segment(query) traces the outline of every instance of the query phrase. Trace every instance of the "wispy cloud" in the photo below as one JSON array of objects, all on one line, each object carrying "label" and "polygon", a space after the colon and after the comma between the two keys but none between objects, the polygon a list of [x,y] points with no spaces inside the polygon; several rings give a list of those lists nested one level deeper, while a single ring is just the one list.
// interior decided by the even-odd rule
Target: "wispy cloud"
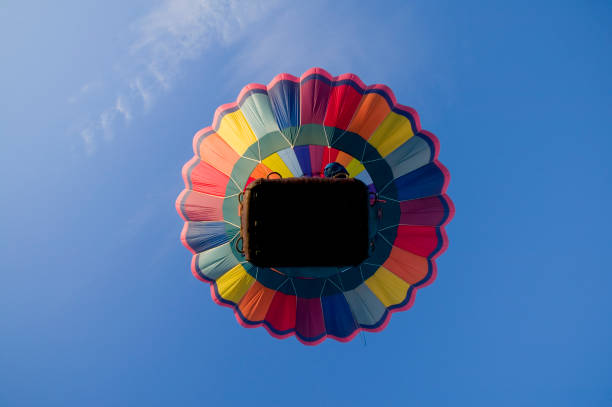
[{"label": "wispy cloud", "polygon": [[112,125],[115,118],[116,112],[112,109],[108,109],[100,114],[100,119],[99,124],[105,139],[109,140],[113,138]]},{"label": "wispy cloud", "polygon": [[130,109],[127,104],[123,96],[118,96],[115,103],[114,109],[123,116],[126,121],[130,121],[132,117]]},{"label": "wispy cloud", "polygon": [[83,141],[85,148],[86,152],[89,154],[93,153],[95,150],[94,136],[93,132],[90,128],[86,128],[82,130],[81,129],[80,136]]},{"label": "wispy cloud", "polygon": [[68,98],[69,103],[75,103],[81,98],[85,95],[97,90],[101,88],[102,84],[98,81],[92,81],[82,85],[79,90]]},{"label": "wispy cloud", "polygon": [[[298,4],[278,10],[274,17],[266,20],[265,30],[259,30],[253,35],[246,36],[241,42],[239,51],[234,53],[226,66],[229,73],[225,82],[228,88],[235,90],[249,82],[268,83],[277,73],[286,72],[299,75],[314,66],[323,67],[334,75],[355,71],[367,83],[383,82],[388,85],[393,85],[393,80],[414,81],[417,71],[427,64],[427,40],[422,33],[426,31],[408,4],[400,7],[379,2],[360,2],[311,0],[307,3]],[[321,18],[322,14],[329,18]]]},{"label": "wispy cloud", "polygon": [[[164,0],[161,4],[133,23],[132,27],[133,39],[127,42],[124,61],[117,66],[124,81],[111,90],[116,95],[115,99],[80,131],[87,154],[93,154],[100,139],[112,140],[115,128],[122,122],[127,124],[138,115],[147,112],[162,93],[171,90],[184,62],[201,57],[212,46],[228,46],[243,37],[248,27],[256,21],[264,17],[277,6],[277,0],[259,1],[219,0]],[[94,85],[100,87],[99,81],[83,85],[77,96],[70,97],[71,102],[77,101],[79,95],[89,92]]]},{"label": "wispy cloud", "polygon": [[[143,84],[142,80],[139,78],[137,78],[130,83],[130,88],[134,91],[141,101],[143,103],[145,111],[149,109],[152,105],[153,101],[154,101],[151,89],[147,89]],[[168,90],[170,87],[168,83],[164,80],[163,85],[164,83],[163,89]],[[155,79],[160,80],[156,77]]]}]

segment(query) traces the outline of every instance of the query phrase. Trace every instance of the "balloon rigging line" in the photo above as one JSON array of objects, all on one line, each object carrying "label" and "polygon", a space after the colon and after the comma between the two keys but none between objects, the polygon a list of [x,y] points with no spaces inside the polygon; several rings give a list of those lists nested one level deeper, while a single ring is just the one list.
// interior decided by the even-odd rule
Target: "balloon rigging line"
[{"label": "balloon rigging line", "polygon": [[[370,160],[365,161],[361,161],[362,164],[370,163],[382,160],[386,160],[382,157],[378,158],[377,158]],[[364,148],[365,150],[365,145]]]},{"label": "balloon rigging line", "polygon": [[[227,223],[239,229],[240,229],[241,226],[235,224],[229,221],[225,220],[223,220]],[[240,232],[241,231],[238,231],[238,235]],[[230,241],[234,239],[233,238],[231,239],[230,240]]]},{"label": "balloon rigging line", "polygon": [[377,231],[377,235],[381,235],[380,236],[385,242],[391,246],[393,246],[393,244],[388,241],[379,231]]},{"label": "balloon rigging line", "polygon": [[362,265],[359,265],[359,269],[362,280],[362,282],[365,282],[365,277],[364,279]]},{"label": "balloon rigging line", "polygon": [[326,284],[328,280],[329,279],[325,279],[323,282],[323,283],[319,296],[319,301],[322,298],[324,289],[325,289]]},{"label": "balloon rigging line", "polygon": [[[392,225],[379,229],[379,231],[383,231],[388,229],[395,228],[401,225],[404,225],[400,223],[399,223],[395,225]],[[416,225],[411,225],[414,226],[418,226]]]},{"label": "balloon rigging line", "polygon": [[282,286],[286,284],[289,279],[286,275],[285,278],[281,284],[279,284],[279,286],[274,290],[277,291],[282,287]]},{"label": "balloon rigging line", "polygon": [[[369,265],[375,267],[380,267],[383,265],[381,264],[377,264],[365,262],[361,263],[367,265]],[[362,278],[365,282],[365,279],[362,274]]]},{"label": "balloon rigging line", "polygon": [[[239,190],[241,189],[239,184],[238,184],[236,180],[233,179],[233,176],[232,178],[230,174],[230,177],[229,177],[235,185]],[[231,195],[234,196],[235,196],[235,195]],[[239,194],[235,194],[237,195]]]},{"label": "balloon rigging line", "polygon": [[343,131],[334,141],[336,144],[347,132],[343,130]]},{"label": "balloon rigging line", "polygon": [[292,148],[293,146],[290,140],[285,136],[283,132],[279,129],[279,133]]},{"label": "balloon rigging line", "polygon": [[384,187],[380,189],[380,193],[382,193],[389,185],[395,181],[395,179],[392,179],[392,180],[388,182],[388,183],[383,186]]},{"label": "balloon rigging line", "polygon": [[322,131],[325,136],[326,140],[326,146],[329,147],[330,147],[329,138],[327,131],[327,128],[324,126],[322,126]]},{"label": "balloon rigging line", "polygon": [[297,303],[297,290],[293,281],[293,278],[290,278],[291,285],[293,286],[294,291],[296,298],[296,305]]},{"label": "balloon rigging line", "polygon": [[359,160],[363,165],[365,153],[366,148],[369,143],[364,143],[363,146],[363,148],[360,160]]},{"label": "balloon rigging line", "polygon": [[252,158],[246,156],[242,156],[240,157],[251,161],[253,161],[258,163],[262,163],[261,162],[260,160],[256,160]]},{"label": "balloon rigging line", "polygon": [[[392,201],[398,203],[404,202],[393,198],[391,198],[386,196],[381,194],[380,196],[379,194],[379,198],[384,198],[384,200]],[[422,199],[420,198],[415,198],[414,200],[418,199]]]}]

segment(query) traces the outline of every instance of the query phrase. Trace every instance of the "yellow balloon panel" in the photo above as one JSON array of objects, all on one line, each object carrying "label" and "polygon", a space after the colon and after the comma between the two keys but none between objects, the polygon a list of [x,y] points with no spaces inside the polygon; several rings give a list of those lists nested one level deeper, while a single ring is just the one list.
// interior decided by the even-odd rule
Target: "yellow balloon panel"
[{"label": "yellow balloon panel", "polygon": [[377,149],[381,156],[385,157],[404,143],[414,136],[414,135],[410,121],[404,116],[391,112],[382,122],[368,141],[373,146]]},{"label": "yellow balloon panel", "polygon": [[393,273],[381,266],[365,283],[381,302],[387,307],[400,303],[405,299],[410,285]]},{"label": "yellow balloon panel", "polygon": [[348,172],[350,177],[354,177],[360,173],[365,170],[365,168],[363,164],[359,161],[357,159],[353,159],[346,167],[347,171]]},{"label": "yellow balloon panel", "polygon": [[241,111],[237,109],[237,111],[227,114],[222,118],[217,133],[221,138],[229,144],[239,155],[243,155],[247,148],[257,141],[257,139]]},{"label": "yellow balloon panel", "polygon": [[225,299],[238,304],[244,295],[254,282],[254,278],[248,274],[242,265],[238,264],[233,268],[216,280],[217,289],[219,294]]},{"label": "yellow balloon panel", "polygon": [[289,178],[294,176],[285,163],[281,158],[278,153],[275,153],[262,160],[262,163],[272,170],[281,174],[283,178]]}]

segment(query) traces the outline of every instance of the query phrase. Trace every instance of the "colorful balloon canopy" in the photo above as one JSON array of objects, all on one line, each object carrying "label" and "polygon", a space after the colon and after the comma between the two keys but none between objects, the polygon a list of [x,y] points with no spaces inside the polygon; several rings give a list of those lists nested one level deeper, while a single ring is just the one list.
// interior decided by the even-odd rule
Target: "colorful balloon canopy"
[{"label": "colorful balloon canopy", "polygon": [[[242,89],[236,102],[220,106],[215,113],[212,125],[197,132],[193,140],[194,156],[183,168],[185,188],[176,200],[177,211],[185,221],[181,237],[183,244],[193,253],[192,270],[195,277],[210,284],[212,297],[219,304],[232,308],[239,323],[246,327],[264,326],[272,336],[281,338],[294,335],[305,344],[316,344],[328,337],[341,341],[351,340],[360,330],[380,331],[388,324],[391,313],[409,308],[413,303],[417,290],[431,283],[437,277],[435,260],[446,248],[448,243],[444,228],[454,214],[453,203],[445,193],[449,180],[449,172],[438,160],[439,142],[433,134],[421,129],[417,111],[397,103],[391,90],[383,85],[365,85],[354,73],[334,77],[321,68],[312,68],[299,78],[288,74],[279,74],[267,85],[251,84]],[[371,256],[356,267],[294,268],[277,269],[257,267],[247,262],[234,245],[240,234],[240,224],[238,196],[251,181],[276,171],[284,177],[320,177],[329,162],[337,162],[345,166],[351,176],[363,181],[380,198],[376,204],[375,247]]]}]

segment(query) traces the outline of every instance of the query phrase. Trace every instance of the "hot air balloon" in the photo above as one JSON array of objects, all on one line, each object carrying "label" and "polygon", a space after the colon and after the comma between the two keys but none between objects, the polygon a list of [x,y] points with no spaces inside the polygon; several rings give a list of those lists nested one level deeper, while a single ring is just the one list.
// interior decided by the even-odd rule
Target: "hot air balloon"
[{"label": "hot air balloon", "polygon": [[[454,214],[454,205],[446,193],[450,172],[438,161],[439,141],[433,134],[422,129],[415,109],[397,103],[391,90],[383,85],[366,85],[353,73],[334,77],[321,68],[312,68],[299,77],[280,73],[268,85],[250,84],[243,88],[235,102],[220,106],[215,112],[212,125],[197,132],[193,140],[194,157],[184,165],[182,173],[185,187],[176,200],[176,209],[185,222],[181,235],[182,242],[193,254],[191,269],[195,277],[210,284],[212,299],[219,304],[232,308],[238,322],[245,327],[264,326],[273,337],[283,338],[294,335],[306,345],[318,344],[327,337],[348,342],[360,331],[380,331],[386,326],[393,312],[408,309],[413,303],[417,290],[432,283],[436,276],[436,258],[447,248],[448,240],[444,229]],[[241,203],[244,193],[256,181],[270,177],[288,179],[323,178],[326,165],[336,163],[345,168],[350,178],[361,182],[369,195],[368,224],[369,247],[366,257],[359,264],[277,267],[273,264],[255,264],[247,260],[238,241],[243,237]],[[310,209],[301,205],[301,212],[287,211],[284,216],[301,216]],[[301,232],[293,229],[291,219],[287,219],[287,236]],[[327,247],[326,230],[321,230],[320,247]],[[315,249],[308,255],[318,256]]]}]

